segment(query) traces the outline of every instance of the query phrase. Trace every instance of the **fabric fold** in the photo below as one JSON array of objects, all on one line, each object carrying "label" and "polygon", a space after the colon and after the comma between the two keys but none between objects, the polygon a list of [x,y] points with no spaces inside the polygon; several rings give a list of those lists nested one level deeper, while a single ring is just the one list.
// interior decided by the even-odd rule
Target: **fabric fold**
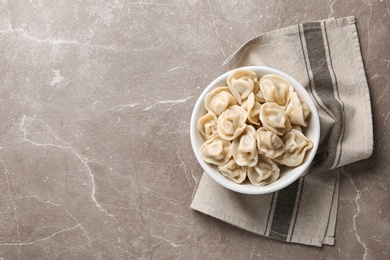
[{"label": "fabric fold", "polygon": [[339,167],[369,157],[373,149],[373,136],[371,107],[368,86],[362,61],[354,16],[338,19],[328,19],[291,26],[263,34],[250,40],[229,57],[224,63],[229,69],[245,66],[262,65],[281,70],[294,78],[306,88],[315,102],[320,115],[321,127],[320,146],[317,153],[316,161],[308,174],[284,189],[272,194],[254,196],[234,193],[220,186],[204,174],[194,197],[191,208],[257,234],[279,240],[317,246],[324,244],[334,245],[338,201],[339,179]]}]

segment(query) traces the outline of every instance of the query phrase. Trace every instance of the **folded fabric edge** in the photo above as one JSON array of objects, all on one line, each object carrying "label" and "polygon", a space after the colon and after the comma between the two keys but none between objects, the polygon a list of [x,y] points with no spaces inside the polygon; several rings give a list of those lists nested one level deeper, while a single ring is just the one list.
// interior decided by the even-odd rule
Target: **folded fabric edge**
[{"label": "folded fabric edge", "polygon": [[[242,53],[245,48],[252,44],[266,41],[281,35],[284,35],[293,33],[297,33],[300,29],[298,25],[294,25],[286,27],[277,29],[272,31],[261,34],[251,39],[246,42],[228,57],[225,60],[221,65],[231,68],[236,61],[238,56]],[[327,21],[327,27],[329,28],[343,26],[347,24],[355,23],[357,19],[353,16],[349,16],[345,17],[336,19],[333,17],[325,19],[319,20],[317,21]]]},{"label": "folded fabric edge", "polygon": [[331,246],[334,246],[335,244],[335,238],[333,237],[325,237],[323,243],[323,244]]},{"label": "folded fabric edge", "polygon": [[354,23],[350,25],[353,43],[353,47],[356,64],[356,68],[359,72],[360,89],[361,93],[365,100],[366,105],[364,109],[365,114],[364,118],[366,121],[367,136],[369,137],[364,140],[368,140],[366,145],[368,149],[365,155],[365,159],[369,158],[372,155],[374,147],[373,121],[372,114],[371,102],[368,83],[364,67],[359,39],[356,24]]},{"label": "folded fabric edge", "polygon": [[335,245],[335,236],[337,221],[337,217],[339,200],[339,196],[340,178],[340,169],[338,172],[338,177],[336,180],[333,196],[332,203],[330,211],[328,224],[323,243],[327,245]]},{"label": "folded fabric edge", "polygon": [[[286,242],[290,244],[301,244],[305,245],[310,246],[322,247],[323,243],[323,241],[317,239],[313,239],[301,237],[299,237],[299,241],[293,241],[289,242],[281,240],[268,236],[267,236],[263,233],[255,231],[255,230],[248,227],[245,227],[238,224],[235,224],[222,217],[218,215],[226,215],[221,212],[213,209],[209,207],[206,207],[198,205],[193,205],[193,202],[190,207],[194,210],[198,212],[224,222],[235,227],[246,231],[263,237],[272,239],[284,243]],[[248,224],[251,226],[255,226],[244,220],[240,219],[238,220],[242,223]],[[216,217],[217,214],[219,217]],[[230,218],[233,219],[237,219],[235,218]]]},{"label": "folded fabric edge", "polygon": [[[230,216],[228,216],[223,212],[214,209],[210,207],[198,204],[197,206],[193,201],[190,207],[194,210],[206,215],[222,221],[226,223],[236,227],[243,230],[248,231],[257,235],[265,236],[263,232],[258,231],[260,226],[260,229],[264,229],[265,231],[265,227],[261,227],[260,225],[255,225],[245,220],[238,218]],[[233,223],[234,219],[237,223],[238,224]],[[240,223],[242,223],[245,225],[240,225]]]}]

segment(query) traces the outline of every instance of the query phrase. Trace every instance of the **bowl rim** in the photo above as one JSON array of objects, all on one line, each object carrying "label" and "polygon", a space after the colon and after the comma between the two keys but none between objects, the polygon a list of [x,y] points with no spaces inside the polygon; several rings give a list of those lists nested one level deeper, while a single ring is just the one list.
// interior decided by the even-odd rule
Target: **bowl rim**
[{"label": "bowl rim", "polygon": [[[239,193],[255,195],[272,193],[282,189],[291,184],[302,176],[306,174],[311,167],[318,148],[320,137],[320,122],[317,108],[312,96],[310,94],[298,81],[286,73],[274,68],[263,66],[242,66],[228,71],[214,79],[202,92],[196,102],[191,116],[190,127],[190,138],[193,151],[198,162],[206,173],[215,181],[222,186],[228,189]],[[314,138],[310,138],[313,143],[313,147],[311,151],[305,159],[305,163],[296,167],[302,167],[302,171],[294,175],[288,179],[278,183],[280,179],[268,185],[258,187],[253,185],[250,187],[255,187],[248,189],[246,184],[238,184],[230,180],[221,174],[219,175],[224,178],[216,177],[218,176],[209,172],[211,170],[218,171],[212,166],[204,161],[200,156],[196,140],[199,133],[197,129],[198,111],[204,108],[204,101],[207,94],[213,89],[219,86],[220,83],[226,80],[229,75],[237,70],[242,70],[244,69],[253,71],[257,74],[275,74],[283,77],[290,81],[294,88],[302,99],[308,104],[311,110],[311,120],[313,120],[315,128],[314,131]],[[303,99],[301,95],[307,96]]]}]

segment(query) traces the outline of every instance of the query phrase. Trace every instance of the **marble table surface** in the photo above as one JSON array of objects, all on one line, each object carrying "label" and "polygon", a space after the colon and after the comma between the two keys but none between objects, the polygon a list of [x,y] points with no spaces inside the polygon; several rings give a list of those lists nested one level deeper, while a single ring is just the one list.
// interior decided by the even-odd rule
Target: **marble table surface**
[{"label": "marble table surface", "polygon": [[[322,259],[390,259],[390,226],[389,173],[390,73],[390,0],[320,1],[253,1],[148,0],[135,2],[114,0],[14,1],[1,0],[0,8],[0,259]],[[271,30],[303,22],[350,15],[356,16],[363,57],[372,101],[375,141],[374,153],[369,159],[346,166],[342,170],[335,246],[314,247],[284,243],[254,235],[194,211],[189,207],[202,172],[193,154],[189,137],[189,123],[193,105],[203,89],[212,79],[226,70],[221,64],[234,51],[250,38]]]}]

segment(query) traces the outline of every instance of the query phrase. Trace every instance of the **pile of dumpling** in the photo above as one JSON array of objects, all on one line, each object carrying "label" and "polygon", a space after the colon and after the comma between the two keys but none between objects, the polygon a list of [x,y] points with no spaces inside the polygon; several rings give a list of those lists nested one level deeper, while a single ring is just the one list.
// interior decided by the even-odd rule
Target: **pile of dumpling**
[{"label": "pile of dumpling", "polygon": [[269,74],[265,75],[258,80],[258,76],[255,72],[244,69],[234,71],[226,80],[226,86],[218,87],[206,95],[205,102],[206,114],[199,119],[197,127],[205,140],[200,149],[200,155],[205,162],[215,165],[224,176],[237,183],[243,183],[247,178],[254,186],[264,186],[277,180],[280,175],[280,165],[294,167],[302,164],[306,152],[312,148],[314,144],[302,133],[302,127],[307,127],[307,118],[310,113],[310,109],[306,103],[300,99],[289,81],[277,75]]}]

